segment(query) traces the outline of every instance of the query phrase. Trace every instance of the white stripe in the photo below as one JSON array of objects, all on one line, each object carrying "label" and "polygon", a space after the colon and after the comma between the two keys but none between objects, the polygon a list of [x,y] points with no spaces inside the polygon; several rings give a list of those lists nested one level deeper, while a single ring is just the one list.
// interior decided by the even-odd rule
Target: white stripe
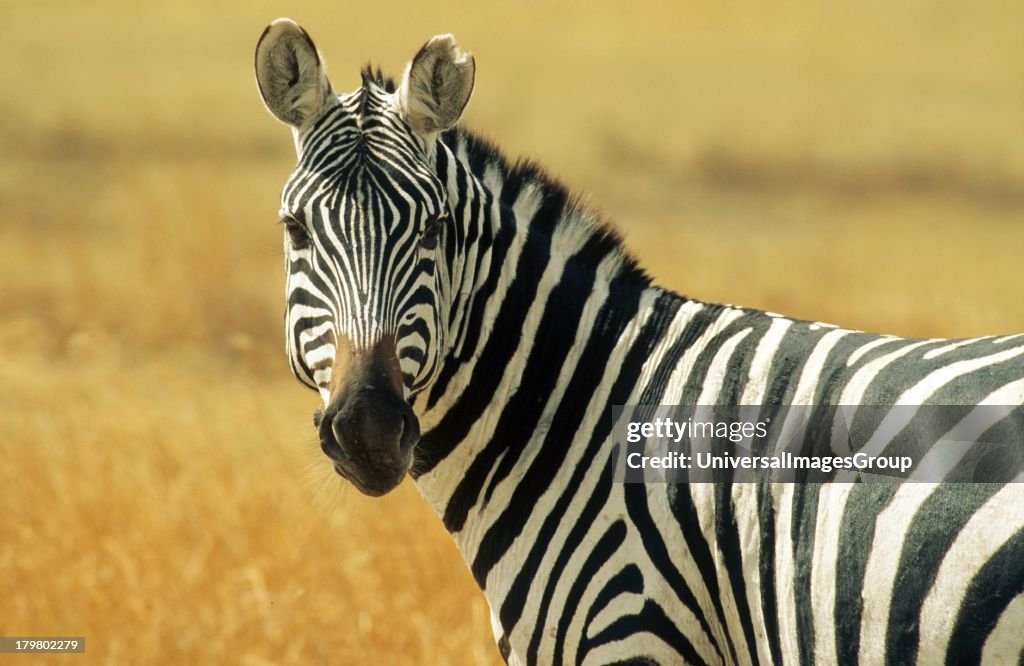
[{"label": "white stripe", "polygon": [[838,663],[835,629],[836,613],[835,605],[837,577],[838,546],[843,514],[849,494],[855,486],[851,484],[832,484],[822,486],[819,497],[814,536],[814,547],[811,566],[811,600],[815,649],[814,654],[815,663],[822,664]]},{"label": "white stripe", "polygon": [[[851,333],[851,331],[837,328],[822,336],[808,356],[795,391],[790,401],[790,405],[812,405],[822,377],[822,371],[829,354],[840,340]],[[800,413],[805,415],[810,410],[796,410]]]},{"label": "white stripe", "polygon": [[[737,421],[754,423],[760,420],[760,413],[770,375],[771,362],[782,347],[786,334],[793,324],[792,320],[782,318],[772,319],[767,331],[759,342],[752,358],[740,403],[741,408],[737,416]],[[751,444],[752,436],[738,443],[737,448],[755,453]],[[757,621],[762,623],[760,603],[753,607]],[[759,642],[759,651],[766,649],[765,645]]]},{"label": "white stripe", "polygon": [[[661,484],[648,484],[647,497],[651,516],[664,543],[673,566],[683,579],[687,589],[691,590],[697,602],[700,614],[705,618],[711,631],[712,638],[728,659],[728,643],[724,628],[718,621],[718,615],[706,582],[700,575],[700,571],[684,538],[677,519],[669,505],[669,493],[687,493],[697,485],[666,486]],[[678,608],[666,613],[692,644],[704,663],[721,663],[717,651],[701,628],[698,619],[692,611],[678,603],[678,596],[674,594],[667,596]],[[655,581],[652,587],[670,589],[667,582],[651,563],[649,558],[643,558],[642,570],[645,581]]]},{"label": "white stripe", "polygon": [[[980,358],[959,361],[934,371],[898,397],[894,404],[903,408],[889,411],[870,438],[858,451],[870,456],[879,456],[889,443],[900,434],[913,419],[922,404],[930,398],[936,391],[957,378],[969,373],[1013,358],[1024,354],[1024,347],[1005,351]],[[846,470],[835,478],[845,481],[852,479],[856,472],[852,470]]]},{"label": "white stripe", "polygon": [[1024,594],[1019,594],[1007,606],[984,644],[981,662],[983,666],[1016,666],[1024,657]]},{"label": "white stripe", "polygon": [[[572,567],[573,575],[567,575],[570,567],[561,576],[553,598],[558,599],[560,608],[558,618],[572,613],[562,644],[564,663],[571,664],[579,663],[577,648],[583,637],[586,615],[594,605],[596,598],[616,574],[632,563],[636,552],[642,552],[643,547],[636,532],[628,527],[629,519],[622,519],[627,531],[625,540],[611,556],[607,558],[586,582],[583,592],[575,606],[567,609],[565,602],[571,587],[583,580],[576,567]],[[614,521],[627,516],[621,492],[614,492],[588,533],[582,543],[590,545],[595,544],[609,529]],[[572,559],[578,558],[580,567],[592,552],[592,547],[584,547],[576,550]],[[615,601],[609,604],[624,616],[627,611]],[[552,609],[557,606],[553,602]]]},{"label": "white stripe", "polygon": [[589,653],[583,662],[583,666],[604,666],[611,663],[618,663],[622,661],[624,655],[634,656],[648,659],[650,663],[663,664],[671,664],[680,663],[680,658],[677,650],[663,641],[659,636],[642,630],[623,639],[611,643],[603,644]]},{"label": "white stripe", "polygon": [[[737,661],[744,664],[752,662],[748,647],[743,639],[744,634],[731,582],[720,549],[712,547],[712,554],[716,567],[719,596],[726,626],[725,631],[734,638]],[[745,328],[735,334],[722,344],[709,365],[701,394],[696,401],[698,406],[717,405],[726,371],[738,345],[752,332],[753,328]],[[696,483],[689,485],[702,534],[709,544],[714,544],[718,541],[715,529],[716,506],[715,495],[716,484]],[[695,456],[698,451],[710,451],[710,442],[708,438],[694,438],[691,442],[691,451]],[[705,419],[695,414],[694,420]],[[705,345],[693,345],[704,350]]]},{"label": "white stripe", "polygon": [[792,320],[779,318],[772,321],[767,331],[758,344],[751,362],[748,377],[740,404],[745,405],[760,405],[763,400],[770,372],[771,362],[779,350],[786,333],[793,324]]},{"label": "white stripe", "polygon": [[984,433],[1000,420],[1013,412],[1017,405],[1024,404],[1024,378],[1005,385],[987,396],[970,412],[939,439],[937,443],[916,463],[913,471],[909,478],[914,481],[926,480],[940,481],[945,478],[970,450],[969,446],[977,444]]},{"label": "white stripe", "polygon": [[[598,275],[606,275],[609,279],[598,279],[584,306],[576,332],[574,341],[560,370],[556,384],[546,401],[544,410],[528,444],[508,477],[498,484],[488,504],[480,509],[476,516],[481,534],[486,533],[497,519],[506,512],[514,492],[519,486],[523,476],[533,463],[539,453],[555,413],[564,399],[565,392],[573,375],[576,371],[580,356],[592,334],[593,323],[608,297],[608,286],[612,279],[611,275],[620,263],[618,257],[606,256],[598,270]],[[476,554],[467,549],[465,553],[468,562]],[[496,460],[491,473],[499,466]],[[490,480],[482,487],[487,488],[490,484]]]},{"label": "white stripe", "polygon": [[[617,370],[645,324],[654,312],[653,305],[661,292],[655,288],[644,291],[640,299],[637,315],[627,324],[610,356],[600,383],[592,396],[584,421],[580,424],[575,438],[566,444],[569,449],[565,461],[558,469],[550,487],[538,500],[523,530],[523,534],[537,534],[578,466],[587,444],[599,419],[608,418],[604,411],[611,389],[618,377]],[[561,575],[554,571],[554,562],[561,551],[557,548],[548,548],[538,568],[520,619],[509,638],[513,644],[526,644],[530,640],[532,632],[538,621],[538,607],[550,575]],[[524,561],[532,542],[517,538],[506,555],[492,570],[487,582],[487,593],[493,607],[500,607],[518,570],[510,564]],[[608,438],[602,450],[598,453],[566,510],[568,516],[579,515],[597,480],[599,470],[606,462],[612,438]],[[564,542],[574,525],[571,521],[561,521],[551,541],[556,544]],[[439,511],[445,510],[443,500]]]},{"label": "white stripe", "polygon": [[[824,335],[817,343],[807,359],[792,398],[788,401],[791,406],[812,405],[822,377],[822,371],[829,354],[838,342],[852,331],[837,328]],[[774,446],[775,453],[787,451],[795,453],[802,448],[808,420],[812,409],[791,408],[786,411],[785,419]],[[775,479],[791,477],[792,470],[779,469],[772,472]]]},{"label": "white stripe", "polygon": [[[740,663],[751,663],[752,659],[745,641],[740,639],[744,634],[731,581],[719,549],[714,548],[712,553],[715,560],[720,599],[728,634],[735,637],[736,656]],[[727,370],[738,346],[751,332],[753,328],[745,328],[735,334],[722,344],[709,365],[704,383],[696,404],[700,406],[718,405]],[[716,506],[714,496],[715,484],[693,484],[689,488],[704,538],[711,544],[716,543],[715,524]],[[690,442],[692,454],[710,449],[709,438],[696,438]],[[730,323],[742,311],[737,311],[726,320]],[[728,324],[724,323],[713,328],[720,329]],[[694,414],[694,419],[704,419],[698,414]],[[694,346],[701,349],[706,348],[704,344]]]},{"label": "white stripe", "polygon": [[885,344],[895,341],[902,340],[901,338],[884,336],[865,344],[853,352],[847,360],[846,367],[851,367],[864,355],[873,349]]},{"label": "white stripe", "polygon": [[1010,349],[984,357],[959,361],[933,371],[914,386],[904,392],[897,400],[895,404],[900,405],[920,405],[936,391],[950,382],[959,377],[983,368],[1010,360],[1018,356],[1024,355],[1024,347],[1014,349]]},{"label": "white stripe", "polygon": [[[849,449],[848,424],[852,422],[870,384],[881,371],[894,362],[918,348],[931,342],[927,340],[921,340],[913,343],[899,338],[891,338],[887,341],[899,341],[907,344],[864,364],[855,372],[844,389],[837,404],[845,408],[837,411],[834,419],[831,440],[834,451],[837,455],[847,455],[852,453]],[[838,471],[833,479],[840,482],[851,482],[854,475],[848,471]],[[861,352],[866,348],[862,348],[857,352]]]},{"label": "white stripe", "polygon": [[[692,371],[695,362],[699,355],[707,349],[709,341],[742,315],[744,311],[733,309],[727,309],[719,314],[713,325],[708,326],[701,336],[687,348],[677,362],[659,402],[664,405],[679,404],[683,398],[682,391]],[[657,363],[647,363],[638,384],[647,385],[651,381],[658,365]],[[706,382],[721,381],[721,378],[715,378],[711,375],[710,370]],[[666,350],[672,346],[676,339],[666,341],[664,346]]]},{"label": "white stripe", "polygon": [[884,355],[874,359],[866,364],[856,371],[843,391],[838,404],[843,405],[860,405],[867,389],[873,379],[885,368],[890,364],[914,350],[932,341],[922,340],[910,343]]},{"label": "white stripe", "polygon": [[[874,530],[871,550],[864,574],[862,591],[863,605],[861,620],[859,662],[863,664],[885,664],[885,649],[889,612],[893,595],[897,593],[894,586],[906,534],[919,508],[936,489],[938,484],[908,483],[900,486],[887,507],[877,517]],[[937,663],[942,661],[920,661],[924,664]]]},{"label": "white stripe", "polygon": [[[583,603],[571,608],[567,607],[568,595],[572,586],[582,578],[581,571],[594,546],[607,529],[613,517],[627,514],[622,500],[621,485],[616,483],[595,522],[587,526],[586,534],[582,540],[583,546],[574,550],[560,571],[551,573],[556,577],[546,616],[539,618],[537,623],[520,621],[517,629],[522,628],[531,634],[538,624],[546,629],[542,633],[538,654],[538,663],[553,663],[553,657],[556,646],[556,632],[552,630],[569,613],[586,613],[586,607]],[[568,632],[562,645],[564,663],[575,663],[575,645],[582,620],[577,614],[571,621],[575,635]],[[554,539],[548,552],[561,553],[565,538],[564,534],[561,539]],[[608,577],[605,565],[595,575],[599,582]],[[582,507],[574,506],[567,516],[578,516]],[[597,477],[598,468],[595,464],[588,476]],[[607,455],[601,455],[597,461],[602,465],[607,459]],[[568,520],[572,527],[579,525],[578,521]],[[505,580],[510,582],[511,578],[506,571]],[[580,499],[578,493],[573,500]],[[545,580],[544,589],[549,584]]]},{"label": "white stripe", "polygon": [[930,360],[959,348],[986,339],[984,338],[971,338],[953,342],[947,345],[930,350],[923,354],[923,359]]},{"label": "white stripe", "polygon": [[708,367],[696,404],[700,406],[711,406],[719,404],[721,392],[729,365],[738,345],[750,334],[753,329],[748,327],[741,330],[734,334],[719,347]]},{"label": "white stripe", "polygon": [[[450,271],[451,289],[460,289],[467,279],[467,273],[475,268],[478,253],[481,251],[479,242],[473,242],[467,247],[465,252],[456,252],[455,261]],[[455,313],[455,318],[451,325],[451,333],[457,337],[451,342],[455,348],[459,348],[467,331],[463,329],[472,309],[469,306],[471,302],[469,288],[464,288],[460,300],[460,306]],[[467,216],[471,215],[475,203],[478,197],[478,189],[470,183],[463,194],[458,207],[465,210]],[[457,172],[453,163],[450,169],[448,192],[457,192]],[[450,305],[458,295],[452,292],[449,296]],[[468,234],[469,229],[464,227],[462,231],[463,235]],[[446,262],[438,262],[438,268],[443,268]],[[489,264],[485,262],[482,266],[485,270]]]},{"label": "white stripe", "polygon": [[772,494],[776,517],[775,532],[777,536],[775,543],[776,581],[779,641],[785,664],[797,659],[799,654],[799,645],[795,612],[795,560],[791,535],[792,505],[794,484],[789,483],[783,484],[772,484]]},{"label": "white stripe", "polygon": [[621,617],[640,614],[648,598],[644,593],[620,592],[615,596],[614,600],[610,602],[595,615],[586,631],[586,638],[593,640],[600,632],[606,629]]},{"label": "white stripe", "polygon": [[771,664],[772,658],[767,638],[762,603],[762,583],[760,575],[759,555],[761,550],[761,539],[759,517],[757,507],[758,485],[751,483],[738,483],[732,487],[732,496],[736,507],[735,516],[740,542],[742,563],[746,585],[747,604],[750,611],[758,662],[764,664]]},{"label": "white stripe", "polygon": [[[519,193],[512,207],[516,220],[522,221],[527,223],[533,219],[540,207],[543,201],[543,193],[537,184],[530,182],[523,186]],[[556,226],[555,233],[565,233],[566,227],[574,225],[560,224]],[[594,229],[586,229],[588,237],[593,233]]]},{"label": "white stripe", "polygon": [[[953,628],[968,588],[982,567],[1000,547],[1024,526],[1024,486],[1009,483],[978,509],[961,531],[943,559],[931,589],[924,601],[920,617],[921,634],[917,661],[922,664],[943,663]],[[1018,633],[1016,638],[1019,651],[1022,639]]]},{"label": "white stripe", "polygon": [[[463,441],[428,473],[420,477],[419,481],[424,491],[435,497],[455,488],[472,462],[494,437],[500,415],[508,401],[519,386],[533,347],[538,341],[537,334],[550,293],[558,284],[562,276],[566,261],[574,248],[566,248],[570,251],[555,254],[546,266],[522,326],[517,348],[503,372],[487,413],[492,418],[482,418],[473,423],[469,432]],[[474,562],[480,534],[463,536],[452,534],[460,545],[467,561]],[[484,528],[478,521],[471,519],[466,523],[473,525],[475,532]],[[486,339],[486,332],[480,338]],[[499,292],[504,293],[499,286]]]}]

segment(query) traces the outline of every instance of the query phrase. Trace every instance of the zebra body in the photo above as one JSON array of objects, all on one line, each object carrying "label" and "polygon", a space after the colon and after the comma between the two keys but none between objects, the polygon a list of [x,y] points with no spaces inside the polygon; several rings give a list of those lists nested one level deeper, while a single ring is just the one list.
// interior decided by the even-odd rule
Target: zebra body
[{"label": "zebra body", "polygon": [[[434,38],[413,58],[398,89],[368,71],[355,93],[334,95],[310,38],[290,21],[273,22],[256,49],[257,78],[267,107],[294,130],[299,162],[282,195],[288,263],[287,351],[296,376],[323,396],[317,421],[324,450],[340,473],[369,495],[387,492],[408,473],[448,528],[490,603],[497,642],[509,663],[1018,663],[1024,646],[1024,490],[1020,483],[962,484],[744,483],[616,484],[612,406],[629,404],[753,405],[769,413],[783,405],[1024,405],[1024,336],[952,340],[911,340],[852,331],[757,311],[691,300],[652,285],[609,228],[534,165],[510,162],[481,138],[454,126],[472,90],[474,63],[448,36]],[[973,422],[977,437],[1002,424]]]},{"label": "zebra body", "polygon": [[[1005,614],[1004,633],[995,635],[992,650],[1007,638],[1021,650],[1021,638],[1008,627],[1024,628],[1021,603],[1008,606],[1024,589],[1024,513],[1011,510],[1024,499],[1024,486],[909,484],[901,490],[865,485],[734,485],[645,486],[614,484],[610,410],[615,404],[980,404],[1019,404],[1024,398],[1024,335],[961,341],[904,339],[845,330],[744,309],[695,302],[634,280],[613,253],[565,267],[537,262],[544,270],[518,274],[527,298],[507,317],[524,325],[512,327],[501,322],[501,299],[482,321],[476,347],[445,387],[413,401],[422,414],[424,465],[413,468],[419,488],[445,522],[492,605],[501,634],[522,663],[605,663],[640,654],[660,663],[739,663],[912,661],[923,647],[921,663],[931,663],[955,629],[983,639]],[[991,529],[992,551],[980,556],[983,564],[1005,544],[1011,594],[985,618],[957,617],[922,637],[909,610],[934,613],[964,599],[940,595],[976,577],[978,569],[947,569],[926,606],[929,586],[891,611],[893,588],[923,562],[899,557],[903,538],[917,534],[910,528],[926,531],[936,573],[945,553],[955,555],[982,542],[976,530]],[[527,239],[519,255],[578,257],[589,239],[559,221],[553,234]],[[458,132],[448,136],[450,182],[482,182],[488,168],[473,176],[473,137]],[[479,196],[530,212],[540,184],[503,189],[493,156],[476,162],[491,166],[493,183]],[[1004,516],[1005,521],[975,523],[953,550],[969,510],[936,525],[937,507],[962,503]],[[855,548],[862,560],[841,577],[836,557]],[[497,259],[485,271],[490,276],[517,268]],[[493,227],[487,235],[499,237],[502,215],[478,220]],[[530,227],[536,218],[517,219],[518,226]],[[1005,577],[1007,568],[986,574]]]}]

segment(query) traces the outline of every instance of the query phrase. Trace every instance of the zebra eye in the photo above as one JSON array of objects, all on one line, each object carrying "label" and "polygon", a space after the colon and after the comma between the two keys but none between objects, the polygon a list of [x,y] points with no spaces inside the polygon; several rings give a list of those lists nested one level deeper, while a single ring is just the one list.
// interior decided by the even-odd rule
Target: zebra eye
[{"label": "zebra eye", "polygon": [[444,217],[432,217],[427,223],[419,242],[421,247],[427,250],[433,250],[436,248]]},{"label": "zebra eye", "polygon": [[307,248],[309,244],[309,235],[304,225],[293,217],[284,217],[281,221],[288,233],[293,249],[300,250]]}]

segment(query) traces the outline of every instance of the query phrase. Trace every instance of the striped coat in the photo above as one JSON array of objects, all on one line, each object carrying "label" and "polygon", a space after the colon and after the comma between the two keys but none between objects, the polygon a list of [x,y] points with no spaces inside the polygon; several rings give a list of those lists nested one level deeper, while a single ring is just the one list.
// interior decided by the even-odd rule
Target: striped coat
[{"label": "striped coat", "polygon": [[[962,340],[905,340],[692,300],[653,285],[610,228],[534,164],[508,161],[494,146],[455,125],[472,92],[476,64],[449,36],[434,37],[415,55],[398,86],[367,70],[354,93],[335,94],[311,39],[298,25],[283,19],[271,23],[256,49],[257,79],[265,104],[293,132],[299,161],[281,196],[288,278],[287,347],[294,375],[322,396],[315,420],[323,449],[336,471],[369,495],[384,494],[410,475],[452,535],[489,602],[498,644],[510,664],[1019,663],[1024,647],[1024,491],[1016,465],[989,465],[988,483],[777,483],[767,474],[742,483],[620,483],[615,478],[623,450],[611,416],[616,405],[748,405],[758,418],[782,420],[782,432],[800,432],[831,406],[848,405],[898,429],[906,406],[967,406],[957,423],[934,440],[999,441],[1019,450],[1024,393],[1024,335]],[[939,478],[957,478],[957,457],[935,456],[928,469]],[[897,445],[878,437],[863,445],[879,455]]]}]

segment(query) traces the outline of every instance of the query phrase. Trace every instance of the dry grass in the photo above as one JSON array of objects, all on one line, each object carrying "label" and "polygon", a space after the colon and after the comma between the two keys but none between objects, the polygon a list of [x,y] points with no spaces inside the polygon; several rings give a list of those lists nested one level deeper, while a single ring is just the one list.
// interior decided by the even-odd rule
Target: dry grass
[{"label": "dry grass", "polygon": [[480,76],[468,119],[515,153],[534,155],[601,206],[660,280],[690,295],[907,335],[951,337],[1024,330],[1024,55],[1020,3],[991,1],[952,6],[930,3],[679,5],[668,16],[658,3],[636,2],[624,16],[617,3],[450,3],[430,16],[420,4],[382,9],[322,2],[284,9],[272,3],[0,3],[4,33],[0,48],[0,201],[0,453],[0,634],[74,634],[87,636],[90,663],[494,663],[485,604],[440,525],[409,483],[383,501],[366,500],[334,478],[318,451],[309,418],[316,399],[290,379],[280,350],[281,268],[275,199],[293,158],[287,134],[260,109],[250,69],[253,43],[267,20],[287,10],[307,25],[327,56],[339,90],[356,85],[358,67],[370,56],[394,72],[428,35],[451,30],[477,55]]},{"label": "dry grass", "polygon": [[13,377],[18,393],[4,392],[0,424],[15,462],[0,468],[4,516],[0,555],[3,634],[85,634],[91,661],[114,663],[337,663],[452,664],[493,662],[484,600],[473,594],[473,585],[446,534],[410,484],[381,502],[371,502],[333,482],[310,436],[307,399],[288,382],[212,368],[204,356],[128,360],[106,340],[76,339],[71,354],[48,369],[62,377],[58,406],[40,363],[19,364]]}]

